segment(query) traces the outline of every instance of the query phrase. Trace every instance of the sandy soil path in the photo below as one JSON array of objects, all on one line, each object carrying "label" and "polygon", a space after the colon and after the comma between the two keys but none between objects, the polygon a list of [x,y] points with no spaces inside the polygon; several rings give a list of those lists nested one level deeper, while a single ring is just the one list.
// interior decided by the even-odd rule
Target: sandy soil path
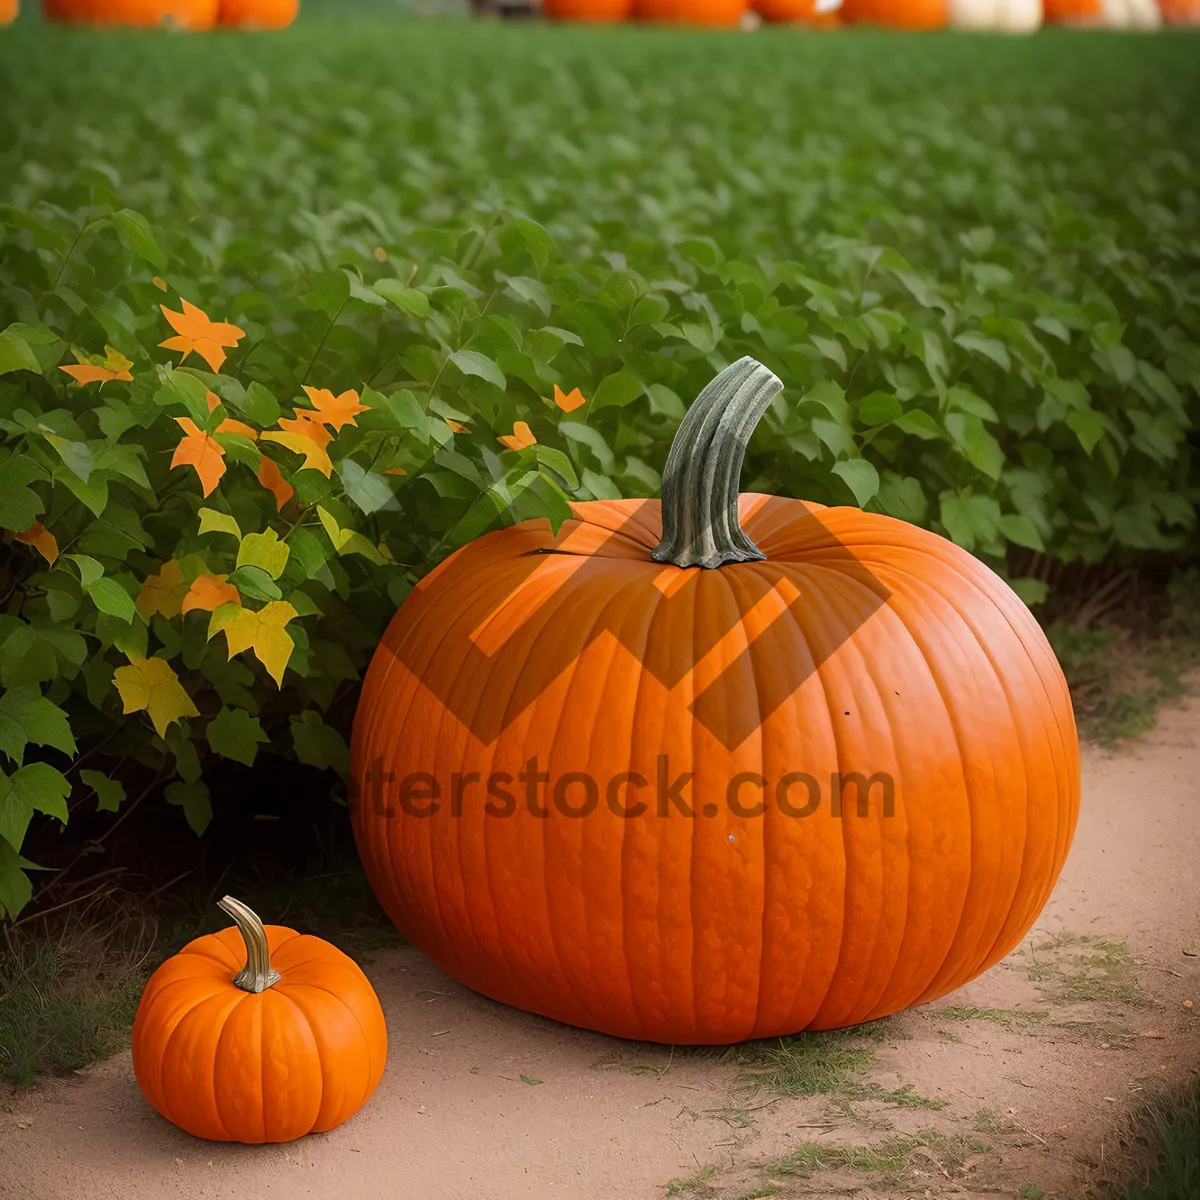
[{"label": "sandy soil path", "polygon": [[821,1085],[800,1069],[778,1080],[819,1094],[785,1095],[744,1086],[744,1062],[634,1046],[503,1008],[462,989],[409,949],[385,952],[367,966],[389,1019],[389,1072],[368,1107],[342,1129],[283,1147],[242,1147],[198,1143],[159,1118],[140,1098],[126,1052],[66,1082],[8,1098],[0,1108],[0,1196],[25,1200],[273,1197],[369,1200],[504,1200],[527,1197],[579,1200],[650,1200],[672,1195],[740,1200],[764,1196],[951,1197],[984,1194],[1078,1200],[1110,1170],[1121,1119],[1147,1090],[1200,1074],[1200,698],[1165,712],[1157,729],[1120,754],[1085,750],[1083,815],[1065,874],[1029,940],[994,970],[951,997],[881,1023],[860,1045],[852,1067]]}]

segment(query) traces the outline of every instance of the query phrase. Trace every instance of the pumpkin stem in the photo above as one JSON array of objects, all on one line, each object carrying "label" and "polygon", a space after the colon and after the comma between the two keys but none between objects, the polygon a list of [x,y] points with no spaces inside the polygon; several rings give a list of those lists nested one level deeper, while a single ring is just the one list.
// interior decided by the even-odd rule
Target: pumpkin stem
[{"label": "pumpkin stem", "polygon": [[651,554],[652,560],[682,567],[717,568],[731,562],[761,561],[766,557],[741,529],[738,516],[738,499],[741,469],[748,440],[770,401],[782,390],[782,381],[752,357],[743,357],[720,373],[702,391],[685,416],[673,442],[663,476],[662,540]]},{"label": "pumpkin stem", "polygon": [[233,918],[244,940],[247,953],[247,965],[233,978],[233,983],[243,990],[259,994],[281,980],[280,974],[271,967],[268,942],[262,921],[248,906],[230,896],[225,896],[219,903],[219,907]]}]

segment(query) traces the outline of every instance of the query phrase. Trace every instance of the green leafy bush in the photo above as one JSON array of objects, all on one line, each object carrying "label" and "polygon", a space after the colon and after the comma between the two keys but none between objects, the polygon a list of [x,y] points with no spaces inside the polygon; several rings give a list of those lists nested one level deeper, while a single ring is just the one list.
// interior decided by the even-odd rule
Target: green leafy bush
[{"label": "green leafy bush", "polygon": [[[0,587],[0,907],[14,915],[31,895],[22,840],[36,813],[63,821],[81,803],[113,811],[159,789],[198,832],[210,820],[209,765],[277,752],[345,772],[348,704],[385,623],[417,578],[453,549],[499,521],[567,517],[571,498],[655,494],[671,437],[691,397],[727,361],[751,353],[781,375],[787,388],[758,429],[744,473],[747,487],[874,509],[935,528],[1002,568],[1013,546],[1069,560],[1181,550],[1193,532],[1198,488],[1192,445],[1200,382],[1197,240],[1200,174],[1182,90],[1188,47],[1169,39],[1037,41],[758,38],[401,26],[403,37],[313,24],[272,40],[168,38],[13,31],[0,46],[9,93],[0,144],[0,526],[6,533]],[[1027,601],[1043,598],[1038,580],[1014,580]]]}]

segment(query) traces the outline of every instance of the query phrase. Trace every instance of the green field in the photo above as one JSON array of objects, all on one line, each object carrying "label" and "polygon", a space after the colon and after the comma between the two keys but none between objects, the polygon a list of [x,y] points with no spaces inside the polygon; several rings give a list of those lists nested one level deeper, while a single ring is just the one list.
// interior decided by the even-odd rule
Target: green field
[{"label": "green field", "polygon": [[[498,521],[567,514],[568,499],[652,494],[683,409],[718,369],[744,353],[762,359],[786,384],[750,445],[745,486],[878,510],[938,529],[1005,572],[1031,604],[1044,599],[1055,562],[1145,563],[1194,555],[1200,403],[1200,140],[1197,37],[1045,33],[1031,39],[766,31],[751,35],[387,20],[309,20],[280,35],[193,35],[48,29],[27,18],[0,36],[0,429],[0,527],[17,534],[39,519],[63,552],[53,567],[4,535],[0,679],[9,690],[5,770],[25,770],[0,841],[0,907],[15,913],[30,895],[17,848],[32,862],[61,866],[54,817],[103,821],[129,797],[164,794],[201,831],[226,771],[269,751],[342,772],[356,681],[397,601],[445,553]],[[179,569],[184,590],[201,573],[232,575],[245,603],[287,615],[287,666],[218,635],[229,614],[181,613],[162,572]],[[276,422],[308,407],[301,386],[358,391],[366,411],[337,431],[323,469],[298,453]],[[183,299],[245,332],[217,374],[160,346]],[[126,720],[114,676],[149,654],[170,665],[175,706]],[[190,466],[172,467],[182,422],[220,447],[224,474],[207,498]],[[58,366],[102,359],[109,345],[130,364],[132,379],[75,389]],[[296,493],[281,512],[257,478],[265,458]],[[538,442],[518,453],[499,444],[523,420]],[[578,386],[588,406],[565,414],[550,397]]]}]

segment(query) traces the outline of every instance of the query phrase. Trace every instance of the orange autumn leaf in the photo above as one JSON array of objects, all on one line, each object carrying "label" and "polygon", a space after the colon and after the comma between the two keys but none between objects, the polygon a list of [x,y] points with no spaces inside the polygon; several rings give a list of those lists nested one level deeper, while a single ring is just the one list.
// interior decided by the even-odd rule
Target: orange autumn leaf
[{"label": "orange autumn leaf", "polygon": [[183,313],[177,313],[160,304],[161,311],[179,336],[170,338],[159,344],[163,347],[182,352],[184,362],[193,351],[206,361],[213,372],[219,371],[226,358],[225,348],[234,348],[244,335],[243,330],[231,324],[211,321],[202,310],[182,299]]},{"label": "orange autumn leaf", "polygon": [[456,420],[449,418],[445,418],[449,426],[454,433],[467,434],[471,432],[468,426]]},{"label": "orange autumn leaf", "polygon": [[206,390],[206,400],[209,412],[212,413],[222,402],[221,398],[211,390]]},{"label": "orange autumn leaf", "polygon": [[563,411],[569,413],[582,406],[586,403],[586,399],[578,387],[574,388],[570,393],[563,393],[559,385],[554,386],[554,403]]},{"label": "orange autumn leaf", "polygon": [[[339,431],[345,424],[356,425],[354,417],[358,414],[369,410],[369,406],[361,404],[359,394],[356,390],[350,389],[335,397],[330,390],[304,386],[304,390],[317,411],[317,414],[309,418],[331,426],[335,430]],[[296,410],[296,416],[304,415],[304,410]]]},{"label": "orange autumn leaf", "polygon": [[236,587],[227,582],[227,576],[221,575],[201,574],[192,584],[181,604],[181,611],[184,615],[195,610],[211,612],[221,605],[227,603],[241,605],[241,597]]},{"label": "orange autumn leaf", "polygon": [[391,468],[382,472],[386,475],[391,476],[404,476],[408,474],[405,468]]},{"label": "orange autumn leaf", "polygon": [[291,451],[304,457],[304,462],[300,469],[316,469],[328,479],[332,474],[332,463],[324,448],[311,438],[303,434],[291,432],[278,432],[271,431],[262,433],[260,440],[279,444]]},{"label": "orange autumn leaf", "polygon": [[293,418],[281,418],[278,422],[279,427],[288,433],[309,439],[322,449],[329,444],[333,436],[315,414],[303,409],[296,409]]},{"label": "orange autumn leaf", "polygon": [[194,467],[201,481],[205,498],[214,490],[226,469],[223,459],[225,451],[210,435],[198,428],[190,418],[175,418],[185,435],[176,448],[171,463],[171,469],[183,465],[190,465]]},{"label": "orange autumn leaf", "polygon": [[57,559],[59,552],[55,536],[43,527],[42,522],[36,522],[27,530],[13,535],[18,542],[34,547],[51,566]]},{"label": "orange autumn leaf", "polygon": [[270,458],[265,453],[262,457],[257,477],[261,485],[271,491],[277,504],[277,510],[281,511],[294,494],[294,489],[284,478],[278,465]]},{"label": "orange autumn leaf", "polygon": [[508,449],[515,451],[519,451],[535,444],[536,440],[528,424],[522,420],[515,423],[512,435],[499,436],[497,440]]},{"label": "orange autumn leaf", "polygon": [[88,363],[79,352],[75,351],[77,365],[61,366],[60,370],[72,377],[78,386],[99,381],[102,385],[107,382],[118,381],[130,382],[133,378],[130,372],[132,362],[112,347],[106,345],[103,364]]},{"label": "orange autumn leaf", "polygon": [[238,434],[253,440],[257,440],[259,432],[252,427],[238,420],[226,417],[216,429],[215,433]]},{"label": "orange autumn leaf", "polygon": [[181,565],[175,559],[165,563],[158,574],[149,576],[142,585],[135,600],[135,607],[147,620],[157,613],[168,619],[180,614],[182,598],[188,593],[188,585],[183,579]]}]

